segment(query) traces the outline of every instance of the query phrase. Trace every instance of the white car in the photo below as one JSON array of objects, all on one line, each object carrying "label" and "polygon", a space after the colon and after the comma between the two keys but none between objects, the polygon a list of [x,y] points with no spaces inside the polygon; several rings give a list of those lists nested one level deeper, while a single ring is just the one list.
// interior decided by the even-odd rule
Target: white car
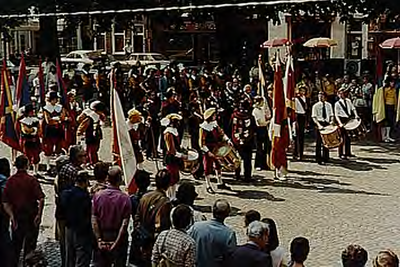
[{"label": "white car", "polygon": [[125,65],[134,66],[138,61],[140,62],[142,66],[160,64],[162,69],[163,68],[164,68],[172,62],[165,56],[161,54],[157,53],[132,53],[129,58],[128,60],[122,61],[118,61],[121,65]]},{"label": "white car", "polygon": [[89,64],[93,64],[95,60],[101,58],[102,56],[102,50],[76,50],[78,51],[73,51],[66,55],[65,57],[61,58],[61,62],[64,63],[72,63],[79,64],[77,63]]}]

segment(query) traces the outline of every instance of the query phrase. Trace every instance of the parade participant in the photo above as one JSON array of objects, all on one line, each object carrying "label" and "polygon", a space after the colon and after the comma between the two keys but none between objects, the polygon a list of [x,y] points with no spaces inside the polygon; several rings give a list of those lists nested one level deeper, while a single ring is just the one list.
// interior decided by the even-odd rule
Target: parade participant
[{"label": "parade participant", "polygon": [[206,99],[205,104],[205,109],[214,108],[218,109],[216,110],[218,111],[221,107],[220,100],[221,102],[221,92],[215,87],[210,86],[210,91],[211,95]]},{"label": "parade participant", "polygon": [[127,125],[132,144],[137,164],[137,168],[140,170],[143,170],[143,164],[144,160],[142,152],[141,144],[140,143],[143,138],[144,130],[144,126],[143,122],[144,122],[142,115],[138,110],[134,109],[133,109],[128,112],[128,114]]},{"label": "parade participant", "polygon": [[59,98],[58,93],[53,91],[48,93],[47,97],[48,101],[43,108],[44,117],[43,124],[43,140],[45,159],[45,163],[49,172],[50,168],[50,157],[55,154],[59,154],[61,151],[61,147],[62,141],[64,137],[63,127],[62,123],[68,119],[66,112],[62,105],[58,103]]},{"label": "parade participant", "polygon": [[364,98],[367,104],[367,112],[366,125],[368,129],[371,129],[372,119],[372,104],[373,100],[374,90],[372,83],[369,82],[369,78],[368,74],[364,74],[363,79],[362,90]]},{"label": "parade participant", "polygon": [[[242,100],[239,105],[239,109],[234,112],[232,116],[232,125],[233,123],[232,132],[232,140],[242,159],[244,164],[244,179],[246,182],[250,182],[252,178],[252,153],[254,137],[252,119],[249,104],[246,100]],[[240,166],[236,171],[236,176],[239,180],[241,172]]]},{"label": "parade participant", "polygon": [[332,78],[329,74],[326,74],[324,78],[323,79],[323,86],[325,94],[326,94],[327,100],[331,105],[334,105],[336,98],[337,93],[336,92],[336,88],[335,83]]},{"label": "parade participant", "polygon": [[166,120],[170,121],[167,127],[164,132],[164,139],[167,152],[165,162],[166,160],[167,170],[170,172],[171,176],[170,186],[167,192],[167,196],[171,199],[175,199],[176,189],[176,185],[179,181],[180,178],[179,173],[182,159],[186,159],[188,156],[181,154],[179,132],[178,134],[179,123],[182,119],[181,115],[174,113],[167,115]]},{"label": "parade participant", "polygon": [[193,149],[200,150],[198,141],[199,139],[199,126],[203,119],[203,114],[202,110],[201,103],[198,99],[197,93],[193,92],[192,92],[190,96],[189,107],[188,130],[191,137],[191,146]]},{"label": "parade participant", "polygon": [[[348,99],[346,95],[347,91],[343,86],[338,93],[340,99],[336,102],[334,107],[335,113],[335,117],[338,124],[341,129],[343,140],[343,144],[339,148],[339,157],[342,159],[347,159],[347,157],[355,157],[351,152],[351,141],[346,129],[344,127],[349,120],[353,118],[360,119],[355,108],[350,99]],[[344,152],[343,150],[344,147]]]},{"label": "parade participant", "polygon": [[165,94],[166,99],[167,100],[163,102],[161,108],[161,115],[162,117],[166,117],[168,114],[175,113],[179,113],[181,108],[180,105],[180,104],[176,99],[176,94],[173,88],[169,88]]},{"label": "parade participant", "polygon": [[39,135],[39,119],[35,116],[33,105],[29,104],[24,107],[24,118],[19,121],[21,125],[21,134],[20,141],[23,152],[29,160],[31,165],[33,165],[34,169],[34,174],[38,176],[38,169],[40,160],[41,146]]},{"label": "parade participant", "polygon": [[252,92],[252,88],[250,84],[248,84],[244,86],[243,91],[243,98],[242,96],[243,100],[244,100],[248,102],[248,106],[251,107],[252,107],[253,103],[253,98],[251,94]]},{"label": "parade participant", "polygon": [[206,110],[204,114],[204,122],[200,124],[199,139],[199,144],[202,151],[204,153],[203,158],[203,164],[205,169],[207,192],[213,195],[215,192],[211,185],[211,177],[214,170],[217,177],[218,182],[217,189],[229,189],[231,188],[222,182],[221,166],[216,157],[212,151],[219,145],[224,142],[228,143],[229,145],[233,146],[232,142],[229,139],[225,134],[223,130],[218,126],[216,119],[216,108],[211,108]]},{"label": "parade participant", "polygon": [[81,115],[78,116],[77,121],[79,125],[77,131],[77,140],[79,140],[81,136],[85,135],[85,141],[87,146],[88,162],[90,167],[93,167],[98,161],[98,152],[100,144],[102,137],[101,123],[105,120],[106,116],[105,117],[106,107],[101,101],[95,101],[90,104],[90,108],[84,110]]},{"label": "parade participant", "polygon": [[[329,162],[329,149],[323,146],[321,137],[320,130],[329,125],[333,123],[334,117],[332,105],[326,101],[326,94],[320,91],[318,97],[320,101],[313,105],[312,109],[312,113],[311,115],[314,122],[316,126],[316,160],[318,164],[323,164]],[[322,157],[321,154],[321,148],[322,150]]]},{"label": "parade participant", "polygon": [[295,127],[295,147],[293,157],[297,160],[303,160],[304,152],[304,143],[305,133],[307,121],[307,116],[309,108],[308,108],[306,96],[306,89],[304,86],[300,86],[299,89],[298,94],[295,98],[295,112],[296,116]]},{"label": "parade participant", "polygon": [[269,155],[271,148],[271,143],[268,134],[268,129],[270,120],[272,116],[272,112],[267,103],[265,98],[261,96],[256,96],[254,100],[254,108],[252,114],[254,118],[256,126],[257,126],[256,131],[256,147],[257,149],[255,161],[255,166],[257,171],[264,170],[268,170],[269,168],[267,163],[269,159]]},{"label": "parade participant", "polygon": [[390,137],[390,133],[391,129],[394,125],[396,117],[397,96],[396,95],[395,83],[391,77],[388,77],[385,81],[384,86],[378,89],[374,96],[373,107],[374,121],[381,124],[381,135],[382,141],[387,143],[396,141]]},{"label": "parade participant", "polygon": [[66,121],[64,123],[65,138],[63,141],[63,149],[68,150],[71,145],[75,145],[76,143],[76,118],[78,117],[82,110],[79,104],[75,99],[76,95],[76,91],[77,90],[73,89],[67,93],[70,108],[67,113],[69,119]]}]

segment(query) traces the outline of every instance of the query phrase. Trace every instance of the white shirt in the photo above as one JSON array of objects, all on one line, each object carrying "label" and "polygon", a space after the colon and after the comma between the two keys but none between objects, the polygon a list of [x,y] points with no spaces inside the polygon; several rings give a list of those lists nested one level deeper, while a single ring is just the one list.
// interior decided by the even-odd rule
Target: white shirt
[{"label": "white shirt", "polygon": [[272,261],[272,267],[278,267],[282,266],[282,263],[285,267],[287,265],[285,259],[285,249],[284,249],[281,247],[277,247],[276,249],[270,252],[271,257]]},{"label": "white shirt", "polygon": [[[329,123],[331,118],[334,114],[333,115],[333,110],[332,106],[329,102],[322,102],[320,101],[313,105],[312,110],[312,118],[316,118],[317,121],[321,122],[325,122]],[[325,103],[326,117],[324,120],[323,113],[323,109],[324,103]]]},{"label": "white shirt", "polygon": [[299,99],[300,98],[302,99],[305,104],[306,102],[306,97],[304,96],[299,96],[301,97],[296,97],[295,100],[295,110],[296,114],[302,114],[302,115],[306,114],[306,111]]},{"label": "white shirt", "polygon": [[[353,111],[356,118],[357,117],[358,117],[356,110],[350,99],[346,98],[347,99],[341,99],[335,103],[335,115],[337,120],[340,121],[338,118],[338,117],[342,117],[349,118],[349,115],[351,115]],[[344,106],[345,108],[347,104],[347,114],[346,111],[344,110]]]}]

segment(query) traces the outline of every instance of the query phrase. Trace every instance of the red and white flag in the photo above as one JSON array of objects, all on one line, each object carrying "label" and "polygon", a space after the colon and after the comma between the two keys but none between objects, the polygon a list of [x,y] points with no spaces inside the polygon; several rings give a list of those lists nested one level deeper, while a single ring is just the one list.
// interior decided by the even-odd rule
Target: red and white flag
[{"label": "red and white flag", "polygon": [[287,114],[289,122],[288,127],[289,125],[289,132],[290,140],[293,140],[292,131],[293,130],[295,131],[296,127],[294,127],[296,119],[295,110],[295,86],[296,88],[295,77],[293,59],[292,55],[290,53],[287,58],[286,70],[284,80],[284,84],[285,100],[288,114]]},{"label": "red and white flag", "polygon": [[118,148],[119,163],[123,171],[125,183],[129,194],[133,194],[137,192],[137,187],[134,178],[135,174],[137,170],[137,163],[134,152],[127,126],[125,122],[125,118],[123,110],[120,99],[116,90],[114,88],[112,97],[113,101],[112,106],[112,124],[114,136],[114,144],[117,144]]},{"label": "red and white flag", "polygon": [[275,67],[274,81],[273,98],[273,116],[271,124],[271,137],[272,143],[271,160],[272,164],[276,169],[286,173],[287,167],[287,163],[286,150],[289,145],[289,131],[288,127],[287,114],[284,91],[282,77],[282,70],[278,57]]}]

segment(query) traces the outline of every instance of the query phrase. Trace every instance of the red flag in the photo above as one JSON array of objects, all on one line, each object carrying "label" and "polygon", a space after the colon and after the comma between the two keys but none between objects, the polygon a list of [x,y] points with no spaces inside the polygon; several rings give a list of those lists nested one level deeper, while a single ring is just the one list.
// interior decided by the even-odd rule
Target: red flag
[{"label": "red flag", "polygon": [[24,59],[24,55],[22,53],[20,63],[18,81],[17,79],[16,97],[17,111],[19,110],[18,109],[23,107],[29,103],[31,102],[30,96],[30,89],[27,77],[26,70],[26,64]]},{"label": "red flag", "polygon": [[272,145],[271,160],[274,167],[278,170],[287,169],[287,163],[286,150],[289,144],[289,134],[287,120],[287,113],[284,94],[282,76],[282,69],[278,58],[277,63],[275,67],[274,82],[273,101],[273,118],[271,127],[272,133]]},{"label": "red flag", "polygon": [[13,109],[13,103],[11,94],[10,87],[11,80],[7,68],[6,63],[3,59],[3,66],[1,76],[1,90],[0,113],[1,122],[0,133],[0,139],[2,142],[15,149],[21,151],[19,143],[19,137],[15,127],[16,112]]},{"label": "red flag", "polygon": [[39,88],[40,104],[42,107],[46,105],[45,96],[45,89],[44,74],[41,58],[39,61],[39,70],[38,74],[39,84]]},{"label": "red flag", "polygon": [[64,82],[62,75],[61,67],[59,63],[59,61],[57,58],[56,65],[56,78],[58,89],[61,95],[60,104],[68,111],[70,111],[70,106],[68,100],[67,89]]}]

